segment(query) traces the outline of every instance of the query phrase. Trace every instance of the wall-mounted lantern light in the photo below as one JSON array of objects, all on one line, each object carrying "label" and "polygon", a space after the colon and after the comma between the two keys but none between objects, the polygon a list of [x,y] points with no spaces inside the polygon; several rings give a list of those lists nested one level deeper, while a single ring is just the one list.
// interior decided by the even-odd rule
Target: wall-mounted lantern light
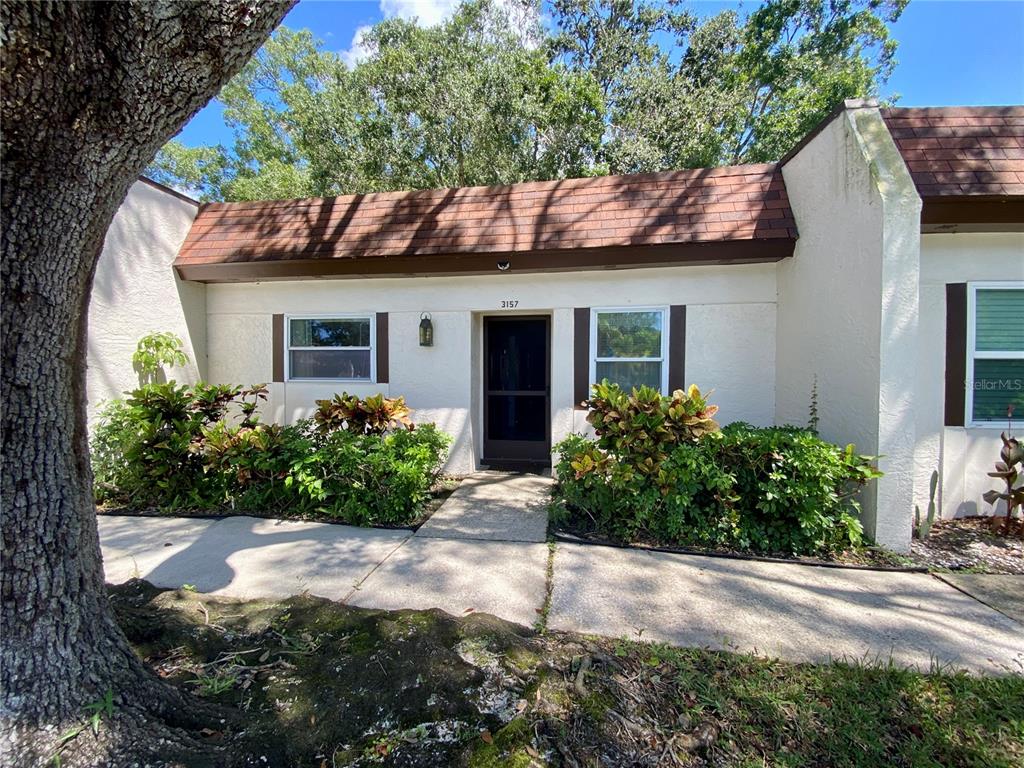
[{"label": "wall-mounted lantern light", "polygon": [[430,314],[424,311],[421,315],[419,327],[419,345],[426,347],[433,346],[433,328]]}]

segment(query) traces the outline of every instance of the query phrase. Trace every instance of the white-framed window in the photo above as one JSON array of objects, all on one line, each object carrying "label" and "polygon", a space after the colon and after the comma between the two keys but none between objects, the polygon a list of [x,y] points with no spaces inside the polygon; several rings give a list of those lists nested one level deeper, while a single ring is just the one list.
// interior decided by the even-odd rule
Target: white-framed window
[{"label": "white-framed window", "polygon": [[966,423],[972,426],[1006,426],[1008,405],[1014,405],[1014,419],[1021,419],[1024,415],[1024,282],[977,282],[967,284],[967,342]]},{"label": "white-framed window", "polygon": [[590,359],[591,363],[590,378],[593,383],[605,379],[618,385],[627,392],[642,385],[650,386],[664,393],[668,391],[668,312],[666,307],[627,307],[623,308],[592,308],[591,317]]},{"label": "white-framed window", "polygon": [[375,315],[296,316],[286,316],[287,352],[287,381],[350,381],[373,382],[376,376],[374,355]]}]

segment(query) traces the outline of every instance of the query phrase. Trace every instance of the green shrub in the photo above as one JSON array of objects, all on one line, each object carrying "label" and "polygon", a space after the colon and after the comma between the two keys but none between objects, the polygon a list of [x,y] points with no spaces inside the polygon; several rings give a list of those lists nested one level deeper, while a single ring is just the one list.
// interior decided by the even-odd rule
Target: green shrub
[{"label": "green shrub", "polygon": [[872,464],[873,458],[857,455],[852,444],[842,448],[822,440],[807,430],[793,427],[757,428],[745,423],[733,423],[724,428],[716,453],[735,480],[736,507],[739,513],[737,534],[740,545],[761,551],[810,552],[840,548],[860,544],[862,528],[857,516],[859,506],[853,497],[858,489],[881,474]]},{"label": "green shrub", "polygon": [[412,430],[414,425],[410,418],[411,411],[406,405],[403,397],[387,398],[380,394],[361,399],[357,396],[343,393],[331,399],[318,400],[314,421],[321,432],[328,433],[342,428],[357,435],[366,433],[379,435],[401,427]]},{"label": "green shrub", "polygon": [[301,466],[293,468],[293,482],[312,506],[320,513],[355,524],[402,524],[413,520],[430,497],[430,492],[444,461],[451,438],[428,423],[413,430],[404,430],[383,434],[355,434],[343,428],[317,437],[316,449]]},{"label": "green shrub", "polygon": [[91,461],[94,478],[94,491],[97,501],[114,501],[121,495],[121,490],[137,487],[139,483],[134,467],[126,463],[124,456],[141,438],[141,425],[127,402],[123,400],[113,400],[105,403],[91,436]]},{"label": "green shrub", "polygon": [[[343,394],[337,400],[369,416],[362,431],[355,431],[345,419],[328,424],[309,420],[288,426],[258,423],[257,402],[266,399],[266,387],[181,386],[172,383],[148,385],[133,392],[127,401],[114,401],[106,407],[95,430],[92,445],[97,500],[172,511],[184,507],[215,510],[268,511],[285,516],[318,514],[357,524],[400,524],[412,521],[423,508],[446,456],[450,438],[429,424],[413,429],[403,402],[376,397],[363,401]],[[383,406],[389,414],[387,425],[402,427],[390,432],[379,417]],[[240,416],[237,424],[230,423],[229,412],[234,408]]]},{"label": "green shrub", "polygon": [[623,462],[628,462],[636,473],[650,476],[662,489],[666,485],[658,472],[669,450],[682,443],[694,441],[719,429],[713,418],[718,406],[709,405],[696,386],[691,386],[687,391],[677,390],[668,396],[663,396],[654,388],[643,386],[626,394],[618,385],[605,380],[592,386],[592,396],[586,403],[589,410],[587,421],[594,426],[600,448],[615,455]]},{"label": "green shrub", "polygon": [[144,385],[130,394],[126,401],[112,401],[102,413],[92,443],[97,498],[102,501],[128,502],[137,506],[158,506],[172,509],[189,506],[203,506],[214,502],[218,494],[216,479],[208,476],[200,449],[205,428],[223,418],[230,404],[240,396],[243,389],[201,384],[191,387],[170,382]]},{"label": "green shrub", "polygon": [[259,424],[232,426],[222,420],[204,430],[201,449],[207,473],[214,481],[218,497],[211,500],[211,504],[218,506],[226,504],[237,510],[288,510],[301,511],[306,507],[297,489],[288,479],[313,449],[312,443],[305,435],[301,427]]},{"label": "green shrub", "polygon": [[558,444],[556,513],[576,528],[595,531],[620,541],[644,540],[690,546],[804,554],[844,548],[861,542],[861,525],[856,516],[858,506],[852,495],[865,483],[879,474],[868,457],[858,456],[851,445],[844,449],[821,440],[807,430],[786,427],[760,428],[736,422],[720,432],[706,432],[699,438],[664,447],[664,457],[648,473],[639,472],[628,445],[612,452],[600,443],[575,434]]},{"label": "green shrub", "polygon": [[139,374],[142,383],[154,383],[162,376],[164,366],[186,366],[190,360],[183,349],[183,340],[175,334],[170,332],[154,332],[142,337],[138,342],[136,350],[133,354],[132,359],[133,366]]}]

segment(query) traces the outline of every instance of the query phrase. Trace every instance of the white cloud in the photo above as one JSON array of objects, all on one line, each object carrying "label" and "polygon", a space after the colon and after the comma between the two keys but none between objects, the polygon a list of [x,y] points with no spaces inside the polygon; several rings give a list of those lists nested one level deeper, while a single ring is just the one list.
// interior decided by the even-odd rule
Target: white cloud
[{"label": "white cloud", "polygon": [[[379,0],[379,8],[384,19],[399,18],[411,21],[415,19],[420,26],[429,27],[438,25],[453,15],[462,0]],[[505,7],[512,17],[514,26],[522,31],[525,43],[532,48],[538,43],[529,36],[537,17],[534,7],[524,7],[516,0],[498,0],[497,4]],[[368,58],[369,52],[363,40],[365,33],[372,27],[365,25],[357,28],[349,48],[340,52],[346,64],[351,67]]]},{"label": "white cloud", "polygon": [[352,68],[369,56],[369,52],[365,42],[365,34],[373,28],[369,25],[363,25],[358,27],[354,34],[349,48],[340,53],[342,59],[349,68]]},{"label": "white cloud", "polygon": [[380,0],[380,9],[385,19],[396,17],[408,20],[417,19],[420,25],[428,27],[439,24],[452,15],[459,4],[459,0]]}]

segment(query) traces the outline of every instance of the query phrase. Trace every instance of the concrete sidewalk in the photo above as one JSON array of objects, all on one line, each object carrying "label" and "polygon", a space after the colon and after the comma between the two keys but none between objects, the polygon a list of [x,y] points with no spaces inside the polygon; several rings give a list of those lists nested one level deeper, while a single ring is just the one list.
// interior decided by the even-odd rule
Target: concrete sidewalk
[{"label": "concrete sidewalk", "polygon": [[416,532],[417,537],[503,541],[545,542],[547,537],[548,510],[552,479],[544,476],[481,471],[467,477],[437,511]]},{"label": "concrete sidewalk", "polygon": [[[675,644],[744,650],[799,661],[821,661],[829,658],[888,659],[926,669],[934,661],[986,672],[1021,671],[1024,660],[1024,626],[930,575],[812,567],[559,543],[554,556],[549,628]],[[193,584],[199,591],[241,597],[282,597],[305,591],[358,606],[389,609],[438,607],[457,616],[473,611],[490,613],[527,626],[536,623],[546,601],[548,544],[413,536],[409,531],[354,528],[350,526],[238,517],[216,520],[100,516],[99,525],[108,582],[140,577],[165,588]]]},{"label": "concrete sidewalk", "polygon": [[199,592],[238,597],[285,597],[304,592],[363,607],[384,608],[439,608],[458,616],[470,611],[491,613],[528,626],[535,623],[546,593],[547,544],[419,539],[408,530],[370,529],[341,525],[237,516],[216,520],[102,515],[98,521],[107,582],[118,583],[137,576],[165,589],[193,585]]},{"label": "concrete sidewalk", "polygon": [[834,659],[885,661],[927,669],[934,662],[988,672],[1024,672],[1024,626],[928,574],[817,567],[559,543],[557,551],[549,628],[664,642],[679,646],[695,646],[752,652],[797,661],[819,662]]},{"label": "concrete sidewalk", "polygon": [[276,520],[239,516],[215,520],[148,517],[99,516],[98,520],[107,581],[117,583],[136,576],[161,587],[177,588],[190,583],[200,592],[238,597],[285,597],[307,591],[334,600],[345,600],[379,565],[412,535],[408,530],[369,529],[312,522]]}]

